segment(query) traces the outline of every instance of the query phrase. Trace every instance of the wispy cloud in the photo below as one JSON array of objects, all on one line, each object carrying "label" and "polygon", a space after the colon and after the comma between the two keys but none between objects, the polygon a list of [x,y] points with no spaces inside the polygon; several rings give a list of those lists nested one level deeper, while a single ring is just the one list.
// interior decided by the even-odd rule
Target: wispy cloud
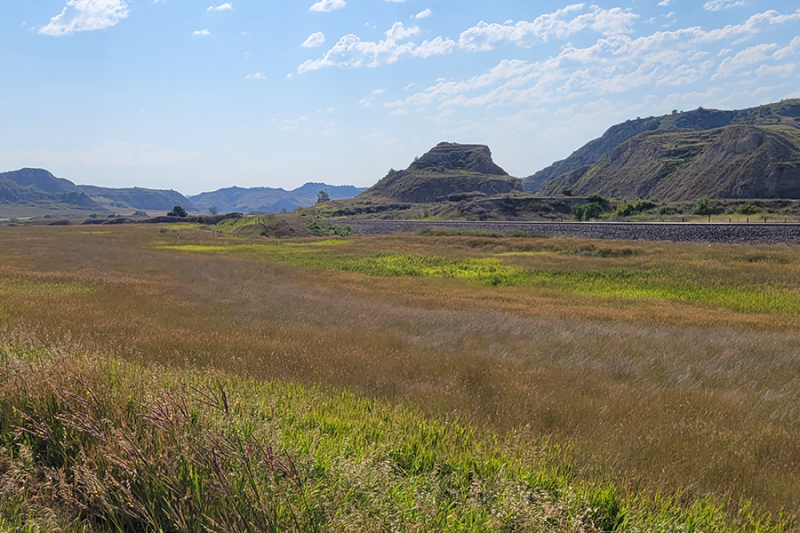
[{"label": "wispy cloud", "polygon": [[61,36],[83,31],[99,30],[114,26],[129,15],[129,6],[124,0],[69,0],[61,13],[51,18],[50,22],[38,30],[40,34],[52,36]]},{"label": "wispy cloud", "polygon": [[382,64],[390,64],[395,62],[401,57],[406,55],[423,58],[450,53],[457,46],[454,41],[438,37],[432,40],[426,40],[419,44],[406,40],[422,32],[418,26],[405,27],[402,22],[397,22],[385,33],[387,39],[376,42],[363,41],[357,36],[352,34],[342,37],[321,59],[309,60],[298,66],[297,70],[299,74],[331,67],[359,68],[364,67],[376,67]]},{"label": "wispy cloud", "polygon": [[515,24],[510,21],[502,24],[481,22],[461,33],[459,40],[459,47],[471,51],[485,51],[493,49],[498,43],[511,43],[525,47],[533,46],[538,41],[545,42],[552,38],[564,39],[587,28],[607,36],[631,33],[634,22],[640,17],[636,13],[619,8],[603,9],[593,4],[589,11],[584,13],[584,4],[573,4],[557,10],[552,13],[542,15],[530,22],[521,20]]},{"label": "wispy cloud", "polygon": [[220,5],[215,7],[216,6],[209,6],[207,10],[207,12],[215,11],[219,11],[232,10],[233,8],[232,4],[228,3],[224,3]]},{"label": "wispy cloud", "polygon": [[203,30],[198,30],[194,31],[192,35],[195,36],[206,36],[210,35],[210,31],[207,29],[201,29]]},{"label": "wispy cloud", "polygon": [[703,80],[710,81],[736,75],[755,84],[760,76],[788,76],[796,68],[788,64],[770,64],[793,53],[800,53],[800,37],[796,37],[789,45],[782,48],[773,43],[755,45],[725,58],[718,64],[719,49],[746,36],[753,36],[770,27],[800,19],[800,11],[786,15],[773,10],[751,16],[744,23],[706,30],[696,26],[672,31],[661,31],[635,38],[624,34],[610,35],[585,48],[566,44],[556,56],[534,62],[521,60],[504,60],[482,74],[461,81],[443,80],[404,99],[383,105],[397,109],[437,109],[439,113],[449,108],[533,105],[537,106],[605,95],[628,93],[644,87],[690,86]]},{"label": "wispy cloud", "polygon": [[705,3],[703,7],[705,10],[714,12],[733,7],[742,6],[746,3],[742,0],[710,0]]},{"label": "wispy cloud", "polygon": [[314,12],[328,12],[339,9],[344,8],[346,4],[345,0],[320,0],[312,5],[309,9],[309,11]]},{"label": "wispy cloud", "polygon": [[428,17],[432,15],[432,10],[428,8],[418,13],[412,17],[412,18],[416,20],[420,20]]},{"label": "wispy cloud", "polygon": [[266,79],[266,75],[262,72],[258,72],[256,73],[247,75],[246,78],[248,80],[264,80]]},{"label": "wispy cloud", "polygon": [[319,46],[323,44],[326,40],[325,36],[324,36],[323,32],[317,32],[312,34],[303,42],[301,46],[307,48],[311,48]]}]

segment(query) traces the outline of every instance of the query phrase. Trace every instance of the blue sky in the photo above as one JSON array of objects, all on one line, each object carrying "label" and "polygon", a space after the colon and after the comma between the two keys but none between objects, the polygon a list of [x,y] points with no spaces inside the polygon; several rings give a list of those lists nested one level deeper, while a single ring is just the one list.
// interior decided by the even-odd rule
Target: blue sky
[{"label": "blue sky", "polygon": [[170,188],[191,194],[233,185],[293,188],[309,181],[368,186],[380,179],[390,167],[402,168],[439,141],[489,144],[496,162],[513,175],[524,177],[567,155],[614,124],[625,119],[703,107],[740,108],[800,96],[800,11],[796,2],[744,0],[636,0],[575,3],[521,0],[474,2],[451,0],[295,0],[280,2],[260,0],[6,0],[0,6],[0,171],[39,166],[81,184]]}]

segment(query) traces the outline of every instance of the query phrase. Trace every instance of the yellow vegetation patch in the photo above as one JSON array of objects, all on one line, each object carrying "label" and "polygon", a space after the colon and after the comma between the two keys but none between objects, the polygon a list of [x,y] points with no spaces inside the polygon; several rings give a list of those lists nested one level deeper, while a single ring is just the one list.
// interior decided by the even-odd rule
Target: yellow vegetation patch
[{"label": "yellow vegetation patch", "polygon": [[96,291],[95,287],[86,283],[74,281],[53,281],[22,279],[0,278],[0,296],[28,296],[35,297],[47,296],[58,297],[79,294],[86,294]]}]

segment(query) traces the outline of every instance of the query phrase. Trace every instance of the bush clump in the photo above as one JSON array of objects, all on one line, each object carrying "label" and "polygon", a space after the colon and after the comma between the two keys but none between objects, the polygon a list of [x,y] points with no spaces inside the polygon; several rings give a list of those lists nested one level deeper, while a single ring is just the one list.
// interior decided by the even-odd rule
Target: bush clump
[{"label": "bush clump", "polygon": [[638,200],[636,203],[624,202],[615,210],[614,217],[626,217],[645,212],[655,208],[657,204],[649,200]]},{"label": "bush clump", "polygon": [[759,214],[760,210],[757,206],[750,204],[742,204],[736,209],[736,213],[742,215],[754,215]]},{"label": "bush clump", "polygon": [[602,215],[604,211],[603,205],[597,202],[592,202],[584,205],[580,204],[575,204],[570,207],[576,221],[588,221],[594,219],[599,219]]},{"label": "bush clump", "polygon": [[713,210],[713,206],[712,202],[710,198],[701,198],[695,203],[694,210],[695,215],[708,215],[712,214]]}]

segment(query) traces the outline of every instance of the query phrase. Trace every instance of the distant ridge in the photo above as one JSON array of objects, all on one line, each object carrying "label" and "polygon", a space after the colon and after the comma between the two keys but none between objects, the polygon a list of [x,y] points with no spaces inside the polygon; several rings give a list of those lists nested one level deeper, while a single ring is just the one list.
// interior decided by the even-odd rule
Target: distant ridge
[{"label": "distant ridge", "polygon": [[671,201],[690,200],[705,196],[717,198],[800,198],[800,100],[786,100],[778,103],[742,110],[727,111],[699,109],[687,112],[635,120],[613,126],[601,137],[590,142],[567,158],[552,165],[523,180],[525,190],[545,196],[560,196],[566,192],[581,196],[593,194],[622,198],[646,198]]},{"label": "distant ridge", "polygon": [[71,180],[56,177],[50,172],[43,169],[24,168],[16,171],[0,173],[0,203],[55,208],[66,208],[101,211],[116,207],[162,211],[170,210],[177,204],[190,211],[198,210],[188,199],[175,191],[165,191],[140,188],[124,189],[117,189],[74,184]]},{"label": "distant ridge", "polygon": [[48,171],[40,169],[25,168],[17,171],[0,173],[0,204],[10,204],[58,208],[63,207],[90,210],[103,210],[103,208],[69,180],[57,178]]},{"label": "distant ridge", "polygon": [[437,145],[421,157],[415,160],[406,170],[393,171],[360,196],[365,197],[374,196],[388,198],[401,202],[420,203],[443,201],[451,194],[470,193],[500,194],[522,189],[520,180],[510,176],[500,167],[493,162],[490,149],[484,145],[459,144],[442,142]]},{"label": "distant ridge", "polygon": [[353,198],[367,189],[347,185],[343,186],[337,186],[311,182],[291,191],[287,191],[281,188],[270,188],[266,187],[252,188],[231,187],[188,197],[201,210],[206,211],[213,206],[220,212],[280,212],[284,209],[290,211],[302,207],[310,207],[317,202],[319,191],[325,191],[332,200]]},{"label": "distant ridge", "polygon": [[96,200],[106,200],[112,204],[123,205],[137,209],[161,211],[168,211],[178,204],[188,211],[200,211],[197,207],[181,193],[173,190],[156,190],[136,187],[132,188],[109,188],[86,185],[81,185],[77,187]]}]

